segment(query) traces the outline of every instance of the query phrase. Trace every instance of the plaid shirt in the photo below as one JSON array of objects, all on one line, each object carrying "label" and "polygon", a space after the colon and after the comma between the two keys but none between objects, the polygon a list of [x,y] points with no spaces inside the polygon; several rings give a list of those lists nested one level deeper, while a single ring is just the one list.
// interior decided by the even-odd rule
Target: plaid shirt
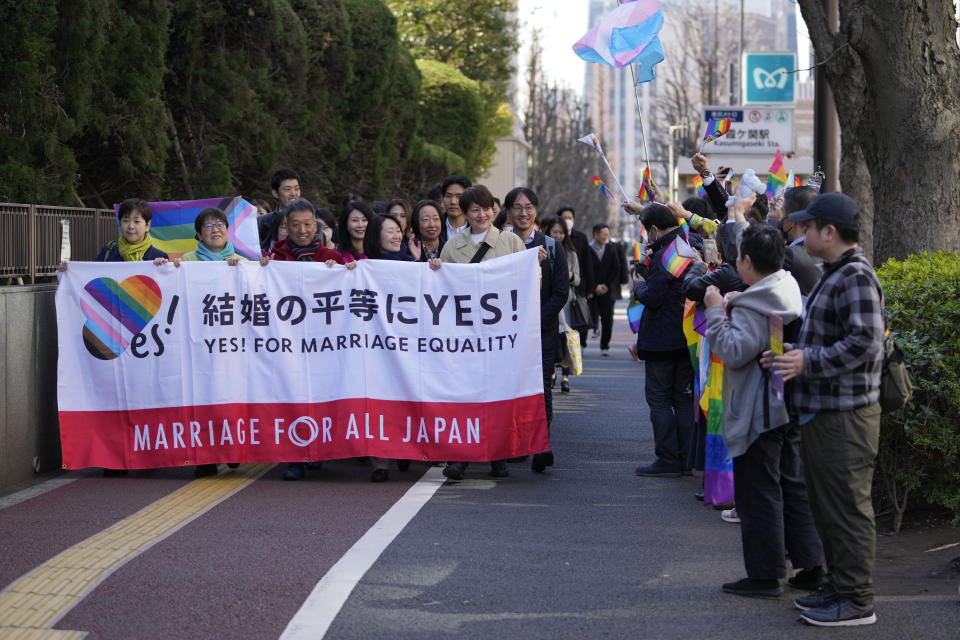
[{"label": "plaid shirt", "polygon": [[814,413],[822,411],[849,411],[878,401],[883,355],[884,318],[881,285],[872,267],[858,247],[845,252],[836,262],[824,264],[824,273],[817,286],[819,290],[809,301],[796,346],[804,351],[803,373],[793,381],[791,392],[791,409],[798,413]]}]

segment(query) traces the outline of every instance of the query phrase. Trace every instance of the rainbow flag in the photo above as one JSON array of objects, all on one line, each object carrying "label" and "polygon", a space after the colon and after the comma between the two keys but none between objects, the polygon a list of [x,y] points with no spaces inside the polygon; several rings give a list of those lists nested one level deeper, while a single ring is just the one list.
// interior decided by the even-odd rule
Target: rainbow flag
[{"label": "rainbow flag", "polygon": [[713,119],[708,120],[706,132],[703,141],[705,143],[718,139],[729,132],[731,124],[731,118],[729,117],[718,121]]},{"label": "rainbow flag", "polygon": [[766,194],[769,199],[775,198],[778,192],[782,192],[787,183],[787,176],[781,152],[778,148],[773,162],[769,169],[769,173],[766,186]]},{"label": "rainbow flag", "polygon": [[689,243],[689,232],[690,234],[689,226],[686,220],[682,218],[677,218],[678,225],[681,229],[683,233],[685,240]]},{"label": "rainbow flag", "polygon": [[638,262],[642,262],[644,258],[643,251],[643,247],[641,243],[635,242],[633,245],[633,257],[634,261]]},{"label": "rainbow flag", "polygon": [[[174,258],[197,248],[196,230],[194,224],[196,217],[202,209],[209,207],[219,208],[227,214],[229,224],[228,238],[237,253],[249,259],[256,260],[261,256],[256,208],[240,196],[186,201],[148,202],[153,214],[150,231],[155,246]],[[118,210],[120,204],[114,204],[114,211]]]},{"label": "rainbow flag", "polygon": [[613,199],[614,197],[612,193],[608,189],[603,181],[597,176],[591,176],[590,178],[596,187],[605,195],[609,198]]},{"label": "rainbow flag", "polygon": [[652,202],[653,200],[652,178],[648,167],[645,167],[642,174],[642,182],[637,197],[640,202],[645,203]]},{"label": "rainbow flag", "polygon": [[638,333],[640,327],[642,315],[644,310],[644,305],[632,297],[627,309],[627,316],[631,329],[634,334]]},{"label": "rainbow flag", "polygon": [[699,174],[694,176],[693,183],[697,191],[697,196],[702,198],[702,197],[706,196],[706,192],[703,183],[702,177]]},{"label": "rainbow flag", "polygon": [[793,183],[793,187],[798,187],[802,186],[802,183],[799,177],[800,176],[794,176]]},{"label": "rainbow flag", "polygon": [[692,262],[693,254],[692,249],[682,238],[678,237],[662,254],[661,262],[664,268],[675,277],[679,278]]}]

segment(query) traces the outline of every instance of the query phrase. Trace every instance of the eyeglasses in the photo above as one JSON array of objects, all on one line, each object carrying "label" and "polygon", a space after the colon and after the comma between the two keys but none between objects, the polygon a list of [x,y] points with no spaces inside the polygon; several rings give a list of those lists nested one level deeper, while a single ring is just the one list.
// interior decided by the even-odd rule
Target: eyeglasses
[{"label": "eyeglasses", "polygon": [[533,204],[524,206],[516,205],[510,208],[513,213],[518,213],[522,212],[527,213],[531,213],[535,212],[536,208]]},{"label": "eyeglasses", "polygon": [[208,231],[215,229],[222,229],[227,226],[221,221],[219,221],[215,223],[209,223],[204,225],[204,229]]}]

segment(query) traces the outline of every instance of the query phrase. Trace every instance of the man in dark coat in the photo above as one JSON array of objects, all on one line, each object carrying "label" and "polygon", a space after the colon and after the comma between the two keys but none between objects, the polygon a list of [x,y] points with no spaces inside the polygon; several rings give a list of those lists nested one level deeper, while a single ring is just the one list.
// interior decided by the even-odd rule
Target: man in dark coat
[{"label": "man in dark coat", "polygon": [[[536,219],[538,199],[533,191],[524,187],[518,187],[509,192],[504,200],[504,207],[513,226],[513,232],[520,237],[528,248],[538,247],[541,271],[541,339],[544,386],[544,397],[548,428],[552,421],[552,375],[556,366],[559,328],[559,314],[567,301],[569,290],[569,269],[565,251],[560,243],[533,228]],[[542,472],[553,463],[553,452],[550,450],[534,455],[531,467],[535,472]]]},{"label": "man in dark coat", "polygon": [[269,232],[276,217],[286,210],[289,205],[300,198],[301,190],[299,176],[293,169],[283,168],[274,172],[271,177],[271,184],[272,194],[278,204],[274,211],[258,217],[257,221],[261,249],[266,253],[272,239]]},{"label": "man in dark coat", "polygon": [[594,240],[590,243],[595,277],[594,290],[594,297],[601,326],[600,347],[603,356],[609,356],[609,345],[612,334],[613,311],[615,300],[619,297],[618,292],[621,285],[621,257],[617,246],[609,241],[610,233],[609,228],[606,224],[600,223],[593,227]]},{"label": "man in dark coat", "polygon": [[636,283],[632,290],[633,296],[645,306],[638,333],[637,355],[645,364],[645,393],[654,434],[656,459],[652,464],[636,467],[637,476],[678,477],[690,467],[689,450],[693,428],[693,370],[682,326],[684,303],[681,278],[670,273],[662,264],[663,255],[682,232],[673,214],[662,204],[653,203],[642,209],[641,218],[650,239],[651,261],[647,278]]}]

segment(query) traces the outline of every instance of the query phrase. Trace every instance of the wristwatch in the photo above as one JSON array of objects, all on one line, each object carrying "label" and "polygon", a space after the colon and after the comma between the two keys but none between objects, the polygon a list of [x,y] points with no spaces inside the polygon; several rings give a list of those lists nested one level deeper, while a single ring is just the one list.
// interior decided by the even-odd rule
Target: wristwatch
[{"label": "wristwatch", "polygon": [[712,176],[712,174],[709,169],[706,169],[699,173],[702,178],[707,178],[711,176]]}]

